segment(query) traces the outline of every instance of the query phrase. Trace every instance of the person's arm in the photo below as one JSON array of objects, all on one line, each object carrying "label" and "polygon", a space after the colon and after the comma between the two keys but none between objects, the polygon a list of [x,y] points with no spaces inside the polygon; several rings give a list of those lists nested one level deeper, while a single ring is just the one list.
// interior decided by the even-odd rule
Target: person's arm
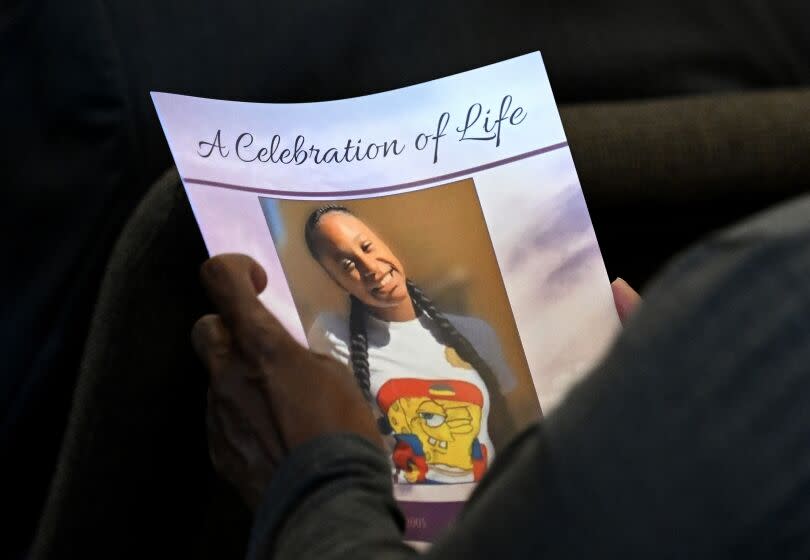
[{"label": "person's arm", "polygon": [[[349,434],[336,434],[314,440],[295,450],[277,471],[256,514],[247,560],[366,559],[395,560],[417,557],[421,554],[402,542],[402,517],[392,496],[389,465],[383,454],[365,439]],[[459,524],[425,554],[426,558],[488,558],[503,554],[512,557],[530,557],[535,555],[538,546],[537,527],[563,522],[558,518],[544,522],[538,512],[538,504],[545,502],[548,511],[560,511],[545,486],[550,482],[542,467],[542,435],[539,427],[532,427],[509,447],[467,505]]]},{"label": "person's arm", "polygon": [[249,547],[248,560],[278,559],[387,558],[408,558],[416,555],[415,551],[403,543],[403,518],[393,498],[389,462],[379,449],[363,438],[347,433],[316,438],[295,450],[275,474],[256,514]]}]

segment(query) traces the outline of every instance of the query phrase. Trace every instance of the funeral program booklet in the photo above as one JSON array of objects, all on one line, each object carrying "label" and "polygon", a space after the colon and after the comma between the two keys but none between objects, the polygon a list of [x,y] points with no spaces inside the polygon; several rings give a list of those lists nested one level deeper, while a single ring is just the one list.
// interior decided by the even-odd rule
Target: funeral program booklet
[{"label": "funeral program booklet", "polygon": [[367,400],[388,443],[394,493],[407,519],[407,541],[428,544],[453,521],[464,501],[512,436],[555,406],[601,355],[619,327],[610,285],[540,53],[533,53],[472,71],[405,88],[351,99],[299,104],[245,103],[152,92],[152,96],[180,175],[210,254],[237,252],[250,255],[266,269],[269,282],[260,300],[302,344],[345,363]]}]

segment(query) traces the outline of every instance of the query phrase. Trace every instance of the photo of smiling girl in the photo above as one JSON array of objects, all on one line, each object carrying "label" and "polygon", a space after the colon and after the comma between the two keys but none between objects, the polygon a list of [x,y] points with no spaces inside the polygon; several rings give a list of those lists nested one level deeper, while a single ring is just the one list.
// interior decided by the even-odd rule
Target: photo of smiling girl
[{"label": "photo of smiling girl", "polygon": [[479,318],[442,313],[424,291],[408,277],[404,264],[376,232],[344,205],[327,204],[311,211],[304,226],[304,239],[311,255],[334,283],[349,296],[349,318],[330,312],[320,313],[309,330],[308,340],[312,349],[348,364],[368,402],[377,410],[381,432],[390,437],[395,478],[399,483],[472,483],[482,477],[497,450],[516,431],[503,395],[515,388],[515,377],[506,362],[496,332]]},{"label": "photo of smiling girl", "polygon": [[[397,499],[408,503],[441,500],[460,505],[514,435],[542,416],[534,372],[530,370],[474,178],[466,178],[428,188],[390,195],[339,200],[318,200],[259,197],[267,227],[294,306],[291,329],[301,343],[346,365],[375,415],[388,448]],[[421,509],[408,512],[408,516],[434,515]],[[435,518],[430,526],[445,526]],[[442,487],[429,490],[431,483]]]}]

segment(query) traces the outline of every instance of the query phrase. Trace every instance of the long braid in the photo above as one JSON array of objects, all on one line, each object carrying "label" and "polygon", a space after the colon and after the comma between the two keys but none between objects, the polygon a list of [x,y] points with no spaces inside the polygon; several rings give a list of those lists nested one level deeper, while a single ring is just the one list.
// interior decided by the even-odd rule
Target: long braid
[{"label": "long braid", "polygon": [[368,357],[368,344],[366,322],[367,310],[365,304],[353,296],[350,296],[350,355],[351,367],[358,385],[367,401],[372,403],[372,398],[370,386],[370,375]]},{"label": "long braid", "polygon": [[[350,339],[349,344],[351,368],[355,376],[358,385],[367,401],[372,403],[372,398],[370,386],[370,375],[368,359],[368,345],[366,323],[367,310],[365,304],[353,296],[350,296]],[[305,242],[313,258],[319,260],[314,234],[322,217],[331,212],[338,212],[352,215],[350,210],[342,205],[328,204],[318,208],[310,214],[305,224],[304,231]]]},{"label": "long braid", "polygon": [[454,349],[459,357],[471,365],[479,374],[488,389],[491,407],[491,416],[497,415],[509,434],[513,434],[515,429],[514,423],[503,395],[499,389],[499,385],[496,375],[488,364],[464,335],[458,331],[442,312],[438,310],[432,300],[417,286],[412,281],[406,280],[407,288],[417,314],[423,314],[437,327],[431,331],[438,342]]}]

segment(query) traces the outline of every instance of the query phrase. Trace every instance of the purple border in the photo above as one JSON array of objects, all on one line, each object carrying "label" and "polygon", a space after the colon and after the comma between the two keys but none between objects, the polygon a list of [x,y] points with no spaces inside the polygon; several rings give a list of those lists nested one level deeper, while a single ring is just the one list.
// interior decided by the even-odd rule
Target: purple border
[{"label": "purple border", "polygon": [[422,502],[397,500],[406,521],[404,536],[406,541],[434,542],[456,519],[465,505],[465,501],[439,502]]},{"label": "purple border", "polygon": [[296,191],[258,188],[213,181],[191,178],[182,178],[184,183],[262,194],[281,196],[292,196],[300,198],[317,198],[351,196],[375,194],[401,190],[426,185],[431,183],[443,181],[475,173],[563,148],[568,146],[568,142],[564,141],[507,158],[459,171],[425,179],[382,187],[344,191]]}]

